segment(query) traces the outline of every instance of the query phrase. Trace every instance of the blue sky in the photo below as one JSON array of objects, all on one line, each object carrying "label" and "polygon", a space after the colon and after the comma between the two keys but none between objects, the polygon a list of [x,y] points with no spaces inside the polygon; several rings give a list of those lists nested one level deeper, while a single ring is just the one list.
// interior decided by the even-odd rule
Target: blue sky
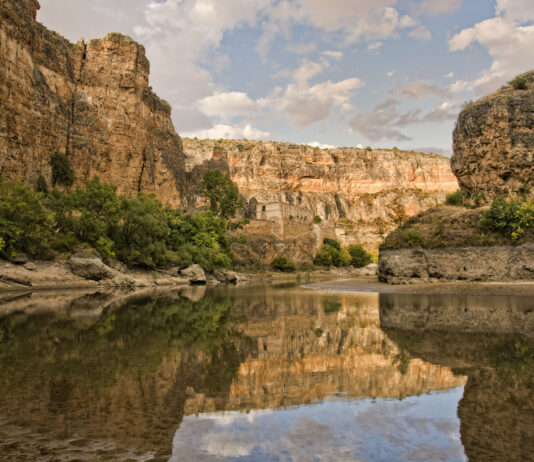
[{"label": "blue sky", "polygon": [[172,104],[175,129],[183,136],[266,139],[333,146],[365,146],[431,150],[442,153],[451,153],[451,135],[457,115],[464,103],[497,89],[517,74],[534,68],[534,0],[119,0],[41,0],[40,21],[73,41],[101,37],[107,32],[123,32],[144,44],[151,63],[151,84],[156,92]]}]

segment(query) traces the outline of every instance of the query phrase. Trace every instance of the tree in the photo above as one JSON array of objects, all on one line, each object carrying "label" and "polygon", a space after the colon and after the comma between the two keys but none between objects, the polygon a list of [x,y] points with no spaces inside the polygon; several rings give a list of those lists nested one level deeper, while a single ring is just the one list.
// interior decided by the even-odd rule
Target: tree
[{"label": "tree", "polygon": [[209,199],[211,211],[216,215],[224,219],[234,217],[238,208],[242,206],[242,203],[237,186],[228,175],[216,170],[206,172],[203,177],[203,194]]},{"label": "tree", "polygon": [[6,181],[0,179],[0,255],[8,257],[22,251],[33,257],[46,257],[48,240],[52,233],[52,221],[50,216],[44,208],[42,202],[43,198],[42,194],[35,191],[32,186],[18,180]]},{"label": "tree", "polygon": [[55,186],[55,185],[72,186],[75,178],[74,173],[71,167],[67,157],[63,154],[55,153],[52,157],[50,161],[52,172],[52,185]]}]

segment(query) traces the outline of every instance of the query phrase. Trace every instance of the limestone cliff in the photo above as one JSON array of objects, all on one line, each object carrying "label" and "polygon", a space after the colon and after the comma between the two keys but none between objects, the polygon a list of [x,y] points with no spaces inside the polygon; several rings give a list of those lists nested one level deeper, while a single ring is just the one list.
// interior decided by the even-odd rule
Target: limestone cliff
[{"label": "limestone cliff", "polygon": [[454,153],[452,159],[452,167],[466,196],[480,203],[490,202],[494,197],[512,195],[526,195],[534,199],[534,70],[519,77],[525,80],[526,84],[524,89],[517,85],[507,84],[494,93],[467,105],[461,113],[454,131]]},{"label": "limestone cliff", "polygon": [[181,142],[171,122],[169,105],[154,94],[149,86],[149,64],[143,47],[128,37],[118,34],[109,34],[99,40],[81,41],[75,45],[36,22],[36,14],[39,4],[36,0],[1,0],[0,5],[0,174],[34,182],[41,173],[50,183],[51,175],[49,162],[52,155],[57,152],[67,155],[79,182],[98,174],[102,180],[118,185],[120,193],[133,194],[141,190],[156,193],[161,200],[178,206],[183,191],[184,161]]},{"label": "limestone cliff", "polygon": [[[321,149],[309,146],[274,142],[183,139],[188,168],[216,159],[225,161],[232,180],[236,182],[246,201],[248,217],[263,221],[253,225],[247,232],[247,237],[259,234],[282,237],[286,242],[296,236],[313,236],[338,238],[344,245],[355,242],[365,243],[370,250],[375,248],[387,231],[392,229],[399,220],[415,215],[443,201],[446,194],[457,189],[458,184],[450,168],[450,160],[442,156],[403,151],[379,150],[369,151],[355,148]],[[322,222],[312,229],[312,219],[317,215]],[[268,222],[277,222],[270,231]],[[260,248],[255,251],[263,256]]]}]

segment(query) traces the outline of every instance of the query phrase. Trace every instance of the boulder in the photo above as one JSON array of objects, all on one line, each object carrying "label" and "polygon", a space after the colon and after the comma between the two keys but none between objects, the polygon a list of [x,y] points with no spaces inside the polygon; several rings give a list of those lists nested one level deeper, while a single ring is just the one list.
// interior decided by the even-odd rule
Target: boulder
[{"label": "boulder", "polygon": [[216,279],[221,282],[230,283],[237,283],[238,279],[238,277],[236,273],[230,270],[226,269],[216,269],[213,274]]},{"label": "boulder", "polygon": [[187,278],[191,284],[205,284],[207,279],[204,271],[202,267],[198,264],[194,264],[185,269],[181,270],[181,274]]},{"label": "boulder", "polygon": [[31,271],[37,271],[37,266],[32,262],[28,262],[23,265],[23,266],[26,270]]},{"label": "boulder", "polygon": [[101,259],[94,257],[89,258],[77,257],[71,257],[68,263],[68,265],[72,273],[80,277],[91,280],[98,281],[115,277],[116,273],[109,267],[103,263]]},{"label": "boulder", "polygon": [[25,254],[18,254],[10,258],[10,262],[17,265],[25,265],[29,260],[28,256]]},{"label": "boulder", "polygon": [[378,273],[378,264],[373,263],[358,269],[357,271],[359,275],[368,276],[376,276]]}]

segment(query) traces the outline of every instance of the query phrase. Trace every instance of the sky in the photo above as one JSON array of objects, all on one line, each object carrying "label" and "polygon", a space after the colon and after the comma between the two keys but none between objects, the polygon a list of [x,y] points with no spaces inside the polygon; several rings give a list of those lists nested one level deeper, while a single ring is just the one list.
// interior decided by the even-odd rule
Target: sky
[{"label": "sky", "polygon": [[102,37],[108,32],[121,32],[144,44],[151,66],[150,83],[156,93],[171,103],[174,126],[181,136],[205,138],[240,138],[285,141],[326,147],[366,146],[428,151],[451,155],[452,132],[458,114],[465,103],[495,90],[518,74],[534,68],[534,0],[90,0],[40,0],[39,21],[73,41]]}]

